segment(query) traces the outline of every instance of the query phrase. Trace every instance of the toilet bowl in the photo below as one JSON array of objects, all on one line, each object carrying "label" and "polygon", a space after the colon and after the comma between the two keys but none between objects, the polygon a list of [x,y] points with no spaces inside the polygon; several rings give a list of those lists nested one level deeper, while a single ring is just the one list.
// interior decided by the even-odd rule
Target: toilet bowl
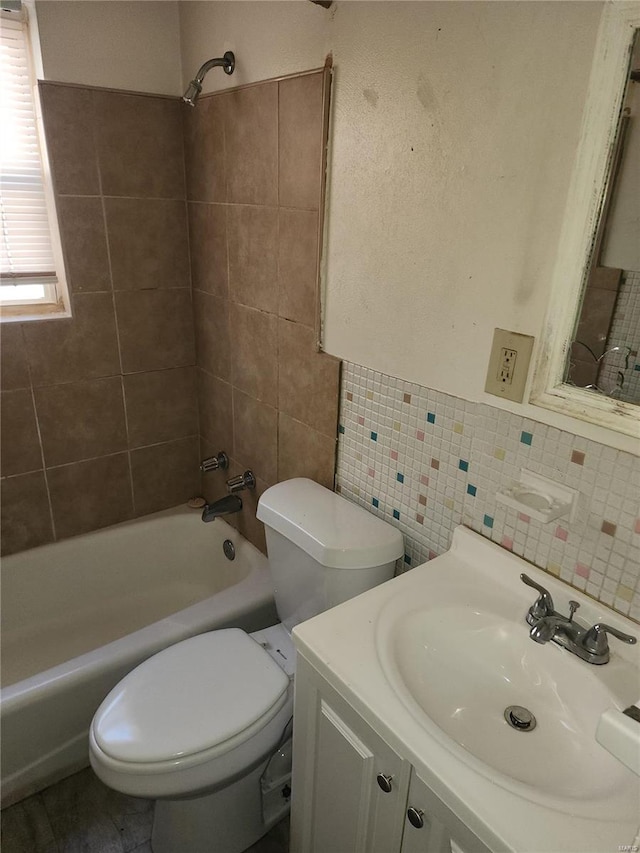
[{"label": "toilet bowl", "polygon": [[280,624],[250,635],[239,629],[217,630],[182,641],[154,655],[131,672],[109,693],[95,714],[90,731],[90,762],[98,777],[111,788],[130,795],[157,799],[152,838],[153,853],[242,853],[288,811],[289,785],[268,773],[270,760],[290,735],[295,654],[289,631],[295,624],[392,577],[396,558],[402,554],[402,537],[398,530],[310,480],[298,479],[272,486],[261,496],[257,517],[265,522],[269,563]]},{"label": "toilet bowl", "polygon": [[193,637],[168,648],[147,660],[122,680],[99,707],[90,728],[90,753],[92,762],[105,783],[127,794],[153,798],[177,798],[214,791],[238,778],[258,764],[276,747],[292,714],[292,691],[290,679],[257,641],[240,629],[224,629]]}]

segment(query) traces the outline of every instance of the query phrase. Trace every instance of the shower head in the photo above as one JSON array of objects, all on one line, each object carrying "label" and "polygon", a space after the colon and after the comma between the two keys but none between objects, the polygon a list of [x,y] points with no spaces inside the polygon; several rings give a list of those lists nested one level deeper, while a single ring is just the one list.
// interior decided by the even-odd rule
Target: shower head
[{"label": "shower head", "polygon": [[202,87],[196,80],[192,80],[189,84],[182,98],[183,101],[192,107],[195,106],[196,101],[201,91]]},{"label": "shower head", "polygon": [[227,51],[222,58],[213,58],[204,63],[198,71],[194,79],[189,84],[183,96],[182,100],[191,106],[195,106],[197,100],[202,90],[202,83],[205,76],[210,69],[214,67],[222,67],[225,73],[229,75],[233,73],[235,66],[235,57],[233,52]]}]

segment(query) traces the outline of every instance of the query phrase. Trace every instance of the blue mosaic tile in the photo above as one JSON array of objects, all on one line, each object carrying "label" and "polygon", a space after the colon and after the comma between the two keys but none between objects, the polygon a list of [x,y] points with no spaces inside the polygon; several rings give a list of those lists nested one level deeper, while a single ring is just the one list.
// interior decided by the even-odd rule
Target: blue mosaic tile
[{"label": "blue mosaic tile", "polygon": [[459,462],[458,466],[461,471],[467,472],[469,467],[469,463],[467,461],[460,459]]},{"label": "blue mosaic tile", "polygon": [[398,472],[396,478],[399,483],[404,483],[404,476],[402,473]]},{"label": "blue mosaic tile", "polygon": [[378,436],[377,432],[371,431],[370,436],[372,441],[377,441]]},{"label": "blue mosaic tile", "polygon": [[394,509],[393,511],[393,515],[394,519],[399,520],[400,518],[400,513],[398,510]]},{"label": "blue mosaic tile", "polygon": [[521,431],[520,442],[531,447],[533,439],[533,435],[530,432]]},{"label": "blue mosaic tile", "polygon": [[379,506],[379,501],[376,497],[372,498],[372,505],[376,508],[380,507]]},{"label": "blue mosaic tile", "polygon": [[344,425],[340,424],[339,423],[338,430],[340,434],[345,434],[345,429]]},{"label": "blue mosaic tile", "polygon": [[411,565],[411,557],[407,554],[405,552],[404,557],[404,561],[407,565]]},{"label": "blue mosaic tile", "polygon": [[470,496],[475,497],[477,492],[477,488],[473,485],[469,484],[467,486],[467,492]]},{"label": "blue mosaic tile", "polygon": [[436,416],[435,413],[429,412],[427,414],[427,422],[434,424],[436,420]]},{"label": "blue mosaic tile", "polygon": [[494,519],[490,516],[486,514],[484,516],[483,523],[485,526],[491,529],[494,525]]}]

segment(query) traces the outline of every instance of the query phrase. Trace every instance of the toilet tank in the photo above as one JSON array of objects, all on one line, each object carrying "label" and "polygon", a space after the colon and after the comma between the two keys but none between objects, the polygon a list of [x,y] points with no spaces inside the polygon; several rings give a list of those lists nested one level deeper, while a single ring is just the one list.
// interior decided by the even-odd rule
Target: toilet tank
[{"label": "toilet tank", "polygon": [[276,606],[280,620],[289,632],[298,623],[369,589],[393,576],[396,559],[404,554],[402,534],[396,528],[331,491],[308,479],[298,478],[279,483],[267,489],[259,500],[257,516],[265,525],[268,559],[273,582]]}]

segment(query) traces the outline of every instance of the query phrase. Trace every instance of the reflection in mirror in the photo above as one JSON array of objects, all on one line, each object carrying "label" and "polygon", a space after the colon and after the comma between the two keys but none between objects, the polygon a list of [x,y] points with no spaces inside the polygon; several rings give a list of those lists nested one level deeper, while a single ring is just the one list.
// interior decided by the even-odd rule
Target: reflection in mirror
[{"label": "reflection in mirror", "polygon": [[628,80],[599,221],[585,278],[582,301],[566,366],[565,382],[622,401],[640,404],[640,31],[636,31],[631,57]]}]

